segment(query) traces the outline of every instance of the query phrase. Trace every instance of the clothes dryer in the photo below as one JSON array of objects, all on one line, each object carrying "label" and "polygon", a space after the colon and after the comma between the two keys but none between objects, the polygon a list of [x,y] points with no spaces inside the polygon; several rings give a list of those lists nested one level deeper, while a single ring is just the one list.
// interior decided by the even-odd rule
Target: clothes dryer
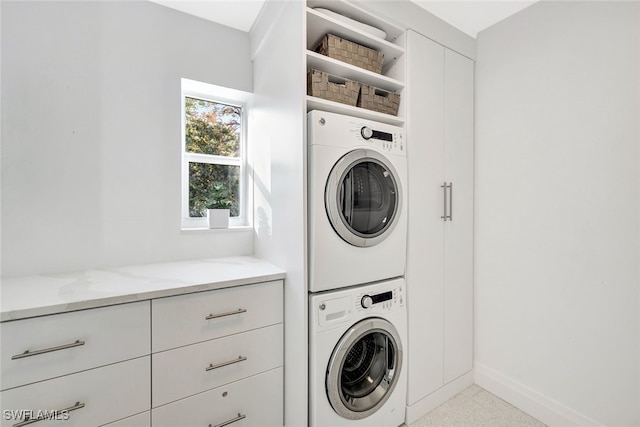
[{"label": "clothes dryer", "polygon": [[315,292],[362,284],[397,277],[404,275],[406,256],[406,238],[407,226],[405,193],[407,186],[406,147],[403,128],[391,125],[322,111],[310,111],[308,115],[308,219],[309,291]]},{"label": "clothes dryer", "polygon": [[407,328],[404,279],[400,278],[357,287],[310,295],[309,348],[310,360],[309,423],[310,427],[395,427],[404,423],[405,415],[407,379],[406,358]]}]

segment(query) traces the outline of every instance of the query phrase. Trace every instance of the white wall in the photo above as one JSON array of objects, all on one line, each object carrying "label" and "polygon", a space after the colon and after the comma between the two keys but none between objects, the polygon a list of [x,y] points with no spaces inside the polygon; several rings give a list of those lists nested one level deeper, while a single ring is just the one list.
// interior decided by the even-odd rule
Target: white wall
[{"label": "white wall", "polygon": [[252,91],[252,71],[248,34],[147,2],[2,2],[2,274],[8,276],[193,258],[248,254],[253,253],[253,232],[180,232],[180,78],[183,77],[246,91]]},{"label": "white wall", "polygon": [[624,426],[640,426],[639,258],[640,198],[639,106],[640,2],[550,2],[543,1],[479,34],[477,43],[477,100],[475,338],[476,380],[553,425],[566,424]]},{"label": "white wall", "polygon": [[353,0],[358,6],[404,29],[410,29],[438,43],[471,59],[475,59],[476,40],[472,37],[449,24],[411,1],[405,0]]},{"label": "white wall", "polygon": [[255,178],[255,209],[254,216],[256,230],[255,253],[287,271],[284,290],[285,310],[285,425],[295,427],[307,425],[307,306],[306,239],[306,133],[305,97],[304,14],[305,3],[274,0],[268,0],[251,32],[251,48],[254,65],[254,104],[251,111],[250,126],[256,130],[253,135]]}]

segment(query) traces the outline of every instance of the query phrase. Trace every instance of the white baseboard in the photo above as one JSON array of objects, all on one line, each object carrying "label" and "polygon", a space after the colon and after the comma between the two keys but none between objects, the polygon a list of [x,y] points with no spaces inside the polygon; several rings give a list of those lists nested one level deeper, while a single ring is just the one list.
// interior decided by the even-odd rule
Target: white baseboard
[{"label": "white baseboard", "polygon": [[467,373],[447,384],[410,406],[407,406],[405,418],[405,423],[408,425],[413,423],[425,415],[474,383],[474,377],[473,370]]},{"label": "white baseboard", "polygon": [[590,418],[571,409],[554,400],[531,389],[522,384],[507,377],[480,363],[475,362],[474,367],[474,379],[476,384],[546,424],[552,427],[567,427],[571,426],[596,427],[602,427],[603,425]]}]

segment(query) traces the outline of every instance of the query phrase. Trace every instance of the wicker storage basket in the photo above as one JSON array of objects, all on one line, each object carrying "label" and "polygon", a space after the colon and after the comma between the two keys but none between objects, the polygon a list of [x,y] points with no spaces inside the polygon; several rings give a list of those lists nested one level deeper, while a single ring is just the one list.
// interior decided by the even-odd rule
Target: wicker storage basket
[{"label": "wicker storage basket", "polygon": [[392,115],[397,115],[400,102],[400,95],[396,93],[385,91],[368,85],[362,84],[361,87],[360,95],[357,102],[357,106],[362,108]]},{"label": "wicker storage basket", "polygon": [[[313,96],[350,105],[355,106],[357,101],[360,88],[360,83],[356,81],[332,77],[333,82],[329,80],[329,74],[325,72],[312,69],[307,72],[307,94]],[[339,79],[339,83],[334,81]]]},{"label": "wicker storage basket", "polygon": [[384,54],[377,51],[331,34],[326,34],[315,49],[315,52],[365,69],[380,74],[382,70]]}]

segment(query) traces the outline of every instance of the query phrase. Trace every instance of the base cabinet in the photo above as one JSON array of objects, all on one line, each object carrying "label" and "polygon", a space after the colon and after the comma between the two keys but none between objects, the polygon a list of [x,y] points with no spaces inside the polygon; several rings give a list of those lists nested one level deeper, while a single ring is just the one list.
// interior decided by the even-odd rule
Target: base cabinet
[{"label": "base cabinet", "polygon": [[408,210],[408,244],[406,277],[409,327],[408,383],[408,406],[417,405],[426,397],[472,370],[473,354],[473,146],[473,61],[436,43],[413,31],[407,31],[407,86],[410,90],[407,97],[407,150],[409,183]]},{"label": "base cabinet", "polygon": [[225,426],[283,426],[283,281],[264,282],[78,311],[4,322],[0,324],[2,340],[0,390],[2,417],[0,427],[20,427],[34,424],[73,427]]}]

